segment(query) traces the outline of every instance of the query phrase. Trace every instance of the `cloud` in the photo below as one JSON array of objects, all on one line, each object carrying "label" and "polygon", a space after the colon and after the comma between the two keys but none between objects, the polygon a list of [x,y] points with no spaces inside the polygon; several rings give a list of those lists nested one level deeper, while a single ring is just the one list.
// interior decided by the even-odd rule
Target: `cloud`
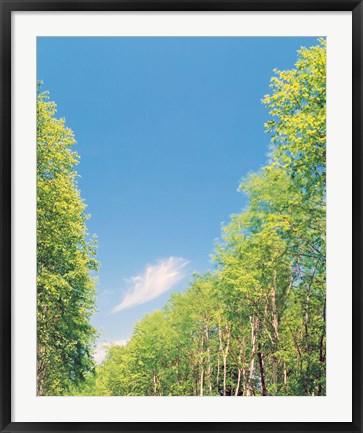
[{"label": "cloud", "polygon": [[129,289],[124,298],[111,312],[117,312],[138,305],[145,303],[161,295],[171,289],[172,287],[186,276],[184,269],[189,262],[183,258],[177,257],[169,257],[169,258],[161,260],[156,265],[148,265],[143,274],[131,277],[130,282],[131,287]]},{"label": "cloud", "polygon": [[93,358],[97,365],[101,364],[104,360],[106,356],[108,349],[113,346],[125,346],[128,342],[130,340],[116,340],[105,343],[100,344],[94,349],[93,354]]}]

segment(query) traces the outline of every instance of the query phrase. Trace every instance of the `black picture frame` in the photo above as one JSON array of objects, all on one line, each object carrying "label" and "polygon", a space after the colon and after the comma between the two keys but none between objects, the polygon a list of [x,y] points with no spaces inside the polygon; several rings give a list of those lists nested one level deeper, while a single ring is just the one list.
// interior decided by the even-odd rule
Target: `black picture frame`
[{"label": "black picture frame", "polygon": [[[15,1],[7,0],[0,0],[1,28],[1,103],[0,108],[1,150],[1,197],[0,264],[1,286],[0,294],[1,316],[0,344],[1,348],[0,365],[0,432],[103,432],[192,431],[265,432],[287,431],[292,432],[329,432],[337,431],[362,432],[362,299],[361,295],[362,271],[361,239],[362,235],[362,173],[361,169],[362,163],[362,29],[363,8],[362,0],[172,0],[67,0],[63,1],[41,0],[36,1],[28,0]],[[13,11],[352,11],[353,27],[352,41],[353,45],[353,217],[353,301],[352,309],[353,317],[352,329],[353,333],[353,378],[346,378],[352,381],[353,396],[352,423],[340,423],[293,423],[289,422],[263,423],[146,423],[57,422],[53,423],[31,422],[11,422],[11,248],[11,64],[11,15]]]}]

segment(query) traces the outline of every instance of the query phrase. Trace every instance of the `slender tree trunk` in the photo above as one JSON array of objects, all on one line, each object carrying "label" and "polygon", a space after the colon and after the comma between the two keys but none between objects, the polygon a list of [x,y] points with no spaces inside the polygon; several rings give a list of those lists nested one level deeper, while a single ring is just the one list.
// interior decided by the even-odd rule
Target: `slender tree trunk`
[{"label": "slender tree trunk", "polygon": [[300,257],[298,257],[298,266],[300,277],[306,289],[306,300],[304,321],[305,335],[305,351],[307,358],[307,364],[306,371],[304,377],[304,390],[306,395],[308,395],[310,391],[309,387],[310,373],[310,339],[309,330],[310,320],[309,316],[310,304],[311,290],[311,286],[315,277],[316,265],[311,276],[309,284],[304,281],[303,274],[300,265]]},{"label": "slender tree trunk", "polygon": [[42,348],[38,348],[37,361],[37,395],[39,396],[43,395],[43,386],[45,382],[46,378],[46,372],[44,367],[43,356],[44,351]]},{"label": "slender tree trunk", "polygon": [[[226,386],[227,364],[227,360],[229,348],[229,343],[230,333],[229,328],[227,323],[225,327],[226,333],[225,332],[227,342],[225,347],[223,347],[223,339],[222,330],[219,321],[219,328],[218,332],[219,338],[219,342],[220,344],[219,349],[222,354],[223,368],[223,396],[227,395],[226,394]],[[218,370],[218,376],[219,374],[219,368]]]},{"label": "slender tree trunk", "polygon": [[217,358],[217,369],[216,382],[217,394],[219,394],[219,384],[220,368],[220,356],[218,351]]},{"label": "slender tree trunk", "polygon": [[308,355],[310,351],[309,338],[309,316],[310,296],[310,286],[307,293],[306,305],[305,312],[304,328],[305,326],[305,350]]},{"label": "slender tree trunk", "polygon": [[[325,369],[325,358],[324,345],[324,341],[326,330],[326,296],[324,297],[323,316],[323,321],[324,323],[319,346],[319,359]],[[319,380],[318,391],[318,396],[321,396],[323,390],[322,385]],[[319,375],[319,379],[321,379],[321,372]]]},{"label": "slender tree trunk", "polygon": [[242,371],[242,391],[244,396],[248,396],[249,394],[249,389],[248,387],[247,378],[245,366],[243,366]]},{"label": "slender tree trunk", "polygon": [[206,334],[207,352],[207,378],[209,395],[212,395],[212,391],[211,374],[211,358],[210,353],[209,338],[209,334],[208,325],[206,324],[205,330]]},{"label": "slender tree trunk", "polygon": [[192,365],[192,373],[194,377],[194,394],[192,395],[198,395],[200,392],[199,379],[199,375],[200,371],[198,370],[200,366],[198,358],[198,353],[197,351],[194,355]]},{"label": "slender tree trunk", "polygon": [[202,365],[200,373],[200,396],[203,396],[203,392],[204,376],[204,368]]},{"label": "slender tree trunk", "polygon": [[244,368],[244,361],[245,343],[245,339],[243,338],[241,343],[240,345],[237,363],[238,374],[237,379],[237,383],[235,392],[235,396],[238,396],[239,391],[240,387],[242,371],[242,368]]},{"label": "slender tree trunk", "polygon": [[156,395],[157,393],[157,377],[156,373],[154,373],[153,378],[153,394]]},{"label": "slender tree trunk", "polygon": [[268,396],[268,394],[265,383],[265,375],[263,361],[263,357],[261,351],[261,346],[259,342],[258,347],[258,355],[260,371],[260,377],[261,391],[263,396]]},{"label": "slender tree trunk", "polygon": [[233,378],[233,371],[230,371],[230,383],[231,383],[229,395],[232,396],[234,395]]},{"label": "slender tree trunk", "polygon": [[227,364],[227,355],[223,355],[223,396],[226,396],[226,382]]},{"label": "slender tree trunk", "polygon": [[204,352],[204,337],[202,333],[201,343],[200,356],[200,396],[203,396],[204,388],[203,390],[204,384]]},{"label": "slender tree trunk", "polygon": [[247,395],[253,395],[254,393],[253,381],[254,377],[254,370],[255,370],[254,366],[256,350],[256,320],[255,318],[251,316],[250,318],[251,330],[251,355],[249,369],[249,377],[247,391]]},{"label": "slender tree trunk", "polygon": [[276,389],[277,392],[277,382],[278,366],[278,362],[276,356],[273,356],[273,369],[272,373],[273,377],[273,382]]},{"label": "slender tree trunk", "polygon": [[307,365],[305,374],[304,379],[304,386],[305,394],[309,394],[309,389],[310,367],[310,353],[309,332],[309,317],[310,295],[310,286],[308,286],[308,290],[307,295],[305,313],[304,323],[305,331],[305,351],[307,358]]},{"label": "slender tree trunk", "polygon": [[238,368],[238,375],[236,388],[235,392],[235,396],[238,396],[240,384],[241,378],[241,368]]},{"label": "slender tree trunk", "polygon": [[[278,350],[279,340],[279,326],[277,310],[277,275],[275,269],[273,272],[273,281],[272,294],[271,299],[272,297],[272,317],[274,332],[275,345],[274,350]],[[278,380],[277,382],[278,374],[278,361],[276,356],[274,354],[273,359],[273,381],[275,388],[275,392],[277,392]]]},{"label": "slender tree trunk", "polygon": [[284,376],[284,390],[286,396],[288,391],[287,384],[287,372],[286,361],[283,362]]},{"label": "slender tree trunk", "polygon": [[221,322],[219,318],[218,320],[218,329],[219,347],[217,357],[217,370],[216,381],[217,393],[219,396],[219,389],[220,371],[220,366],[221,368],[220,361],[220,354],[222,354],[223,346],[222,347],[221,326]]},{"label": "slender tree trunk", "polygon": [[227,360],[229,348],[229,339],[230,335],[229,334],[229,330],[228,325],[226,325],[227,341],[227,343],[225,348],[223,351],[223,395],[226,396],[226,385],[227,367]]}]

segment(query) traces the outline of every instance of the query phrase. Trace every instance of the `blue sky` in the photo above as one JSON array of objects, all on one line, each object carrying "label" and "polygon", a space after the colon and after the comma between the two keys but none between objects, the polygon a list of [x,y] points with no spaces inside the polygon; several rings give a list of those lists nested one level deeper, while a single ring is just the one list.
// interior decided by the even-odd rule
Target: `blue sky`
[{"label": "blue sky", "polygon": [[241,178],[265,164],[268,141],[263,124],[268,118],[268,113],[260,101],[267,92],[273,69],[292,68],[296,60],[296,49],[316,44],[316,38],[106,38],[41,37],[37,43],[37,76],[58,106],[58,116],[66,118],[67,125],[73,129],[78,143],[75,147],[81,157],[79,186],[92,218],[88,222],[89,232],[97,234],[99,243],[98,259],[101,263],[97,288],[98,293],[97,312],[92,319],[93,325],[102,332],[98,343],[116,341],[120,344],[130,337],[134,324],[147,313],[163,306],[172,292],[186,289],[192,271],[203,272],[210,268],[210,255],[223,222],[228,222],[230,215],[243,209],[247,200],[236,190]]}]

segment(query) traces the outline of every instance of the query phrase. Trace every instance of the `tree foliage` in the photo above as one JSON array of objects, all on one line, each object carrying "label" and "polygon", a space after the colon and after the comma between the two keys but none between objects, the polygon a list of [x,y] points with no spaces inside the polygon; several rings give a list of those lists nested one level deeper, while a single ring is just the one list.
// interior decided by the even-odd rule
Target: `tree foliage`
[{"label": "tree foliage", "polygon": [[95,240],[89,240],[86,225],[88,217],[85,213],[86,206],[81,197],[77,184],[75,166],[78,162],[78,154],[71,149],[75,142],[73,132],[65,126],[65,119],[56,119],[56,104],[49,101],[48,94],[39,90],[37,96],[37,391],[38,395],[60,395],[68,392],[70,386],[78,383],[93,366],[91,354],[95,331],[88,321],[95,307],[95,282],[90,276],[90,271],[97,270],[98,264],[95,259],[96,245]]},{"label": "tree foliage", "polygon": [[326,331],[326,241],[325,218],[326,207],[325,166],[326,135],[325,128],[325,40],[320,40],[317,46],[299,49],[295,68],[287,71],[277,71],[271,81],[271,94],[265,96],[263,102],[270,111],[271,119],[266,126],[271,138],[270,161],[259,172],[251,174],[241,183],[240,188],[249,198],[249,205],[243,212],[232,216],[215,251],[215,270],[205,275],[196,275],[187,291],[182,294],[174,294],[163,309],[145,317],[136,327],[129,343],[124,347],[111,347],[104,362],[76,393],[98,395],[220,395],[224,396],[325,395]]}]

